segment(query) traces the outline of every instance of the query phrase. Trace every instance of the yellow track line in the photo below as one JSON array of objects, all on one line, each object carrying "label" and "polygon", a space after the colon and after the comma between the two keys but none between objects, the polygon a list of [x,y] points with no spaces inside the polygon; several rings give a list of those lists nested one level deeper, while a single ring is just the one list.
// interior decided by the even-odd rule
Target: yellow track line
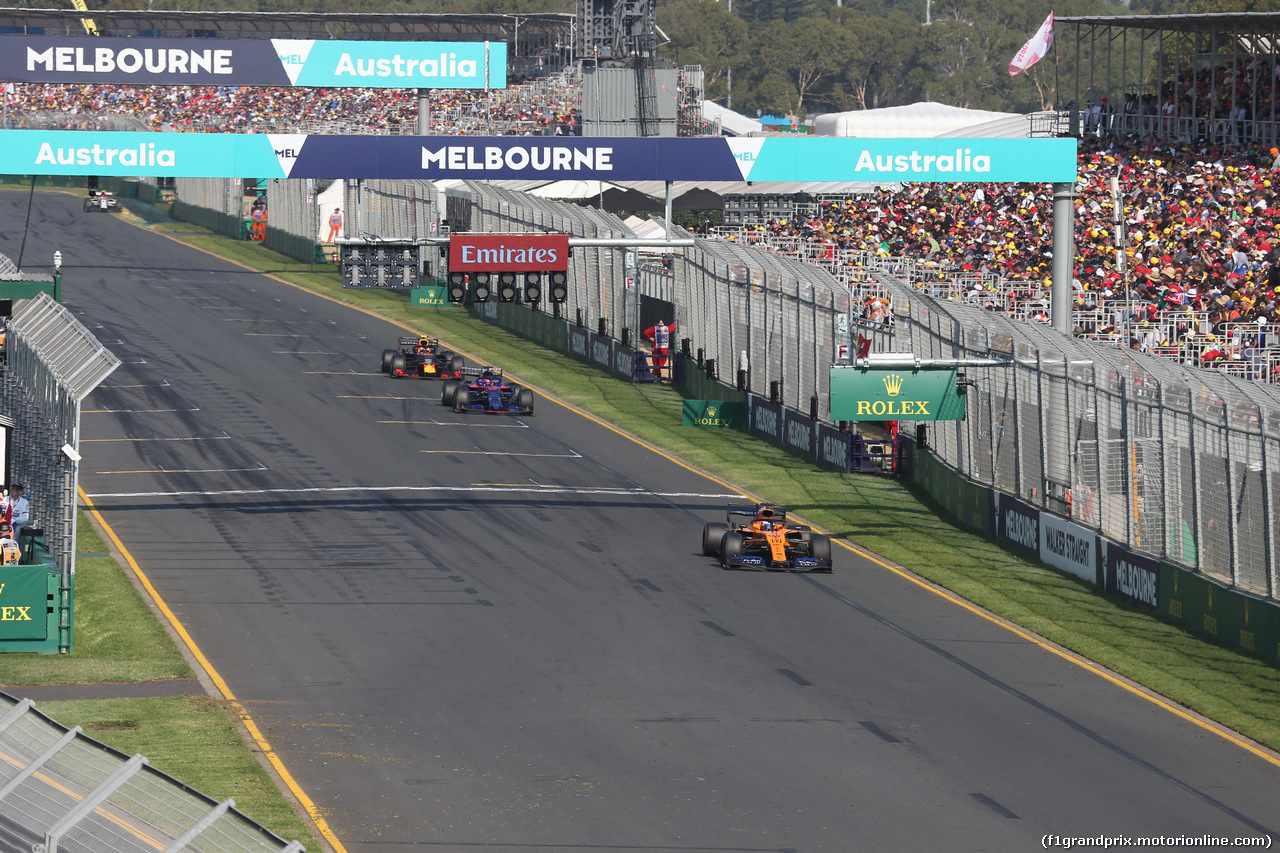
[{"label": "yellow track line", "polygon": [[266,739],[249,713],[235,696],[229,686],[205,656],[187,630],[164,600],[128,550],[82,488],[78,488],[79,496],[87,511],[101,526],[166,619],[236,714],[254,741],[293,795],[304,808],[316,827],[337,853],[346,853],[346,849],[333,832],[315,804],[299,785]]},{"label": "yellow track line", "polygon": [[[1078,656],[992,614],[951,592],[934,585],[841,539],[835,539],[837,544],[937,595],[1086,670],[1238,746],[1276,766],[1280,766],[1280,757],[1233,732],[1193,714],[1165,697],[1150,693],[1093,662]],[[615,433],[656,453],[674,464],[754,501],[762,499],[705,471],[701,470],[631,434],[547,393],[510,372],[503,373],[511,378],[537,391],[545,398]],[[373,311],[310,289],[182,241],[166,234],[161,234],[169,239],[312,295],[355,310],[416,334],[419,330]],[[477,362],[486,362],[467,351],[448,347]],[[814,528],[825,533],[820,526]]]}]

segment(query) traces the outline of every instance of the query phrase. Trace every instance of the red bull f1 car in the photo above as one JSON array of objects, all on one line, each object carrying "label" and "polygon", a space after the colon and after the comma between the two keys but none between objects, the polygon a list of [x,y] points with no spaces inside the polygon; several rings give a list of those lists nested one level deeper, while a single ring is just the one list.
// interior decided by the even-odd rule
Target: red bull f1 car
[{"label": "red bull f1 car", "polygon": [[500,368],[487,367],[483,368],[467,368],[462,371],[462,380],[447,380],[443,385],[441,403],[459,412],[480,412],[502,414],[533,415],[535,402],[532,390],[507,383]]},{"label": "red bull f1 car", "polygon": [[438,339],[428,337],[408,336],[398,338],[398,349],[388,349],[383,351],[381,371],[394,378],[449,379],[460,380],[466,363],[464,358],[440,346]]},{"label": "red bull f1 car", "polygon": [[830,542],[827,536],[813,531],[808,526],[788,523],[785,507],[770,503],[762,503],[749,507],[728,507],[726,523],[705,523],[703,535],[703,555],[717,558],[723,569],[747,568],[829,573],[833,571]]}]

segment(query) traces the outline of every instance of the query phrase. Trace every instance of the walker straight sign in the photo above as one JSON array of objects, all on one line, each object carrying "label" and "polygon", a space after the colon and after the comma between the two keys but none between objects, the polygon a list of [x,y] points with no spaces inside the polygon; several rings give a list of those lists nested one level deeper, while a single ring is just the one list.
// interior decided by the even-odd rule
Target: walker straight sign
[{"label": "walker straight sign", "polygon": [[906,420],[911,421],[962,420],[965,416],[965,397],[957,394],[956,369],[909,369],[834,367],[830,370],[831,415],[833,420],[864,421]]}]

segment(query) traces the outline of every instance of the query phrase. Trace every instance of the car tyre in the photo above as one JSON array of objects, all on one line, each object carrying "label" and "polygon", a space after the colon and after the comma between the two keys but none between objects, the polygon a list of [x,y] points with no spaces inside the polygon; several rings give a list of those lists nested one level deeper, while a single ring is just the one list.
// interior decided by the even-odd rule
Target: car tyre
[{"label": "car tyre", "polygon": [[519,388],[516,393],[516,402],[519,407],[524,408],[528,410],[528,414],[532,415],[534,408],[534,395],[530,388]]},{"label": "car tyre", "polygon": [[394,374],[398,371],[403,373],[407,364],[405,356],[402,352],[394,352],[391,359],[389,367],[389,373]]},{"label": "car tyre", "polygon": [[809,556],[826,561],[829,563],[831,559],[831,547],[829,538],[823,534],[813,533],[810,538],[809,547]]},{"label": "car tyre", "polygon": [[446,380],[443,385],[442,389],[441,404],[445,406],[453,406],[455,397],[458,389],[460,387],[460,383],[454,380]]},{"label": "car tyre", "polygon": [[734,530],[729,530],[722,536],[720,544],[720,561],[723,568],[730,568],[728,561],[732,558],[741,556],[743,552],[744,538],[741,532]]},{"label": "car tyre", "polygon": [[382,354],[381,369],[381,373],[390,373],[392,364],[394,357],[397,353],[397,351],[393,349],[385,349]]},{"label": "car tyre", "polygon": [[451,371],[460,373],[461,371],[465,369],[466,362],[464,357],[457,355],[453,355],[450,359],[450,367]]},{"label": "car tyre", "polygon": [[718,557],[722,538],[727,530],[727,525],[724,523],[706,523],[704,526],[702,550],[704,556],[713,557]]}]

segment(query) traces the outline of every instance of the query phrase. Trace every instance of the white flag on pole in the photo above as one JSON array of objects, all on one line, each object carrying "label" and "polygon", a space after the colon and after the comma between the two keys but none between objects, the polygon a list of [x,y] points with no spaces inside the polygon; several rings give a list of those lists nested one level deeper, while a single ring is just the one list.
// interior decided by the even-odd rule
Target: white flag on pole
[{"label": "white flag on pole", "polygon": [[1054,15],[1052,10],[1037,32],[1022,47],[1008,65],[1008,71],[1011,76],[1015,76],[1020,73],[1027,70],[1046,55],[1052,45],[1054,37]]}]

